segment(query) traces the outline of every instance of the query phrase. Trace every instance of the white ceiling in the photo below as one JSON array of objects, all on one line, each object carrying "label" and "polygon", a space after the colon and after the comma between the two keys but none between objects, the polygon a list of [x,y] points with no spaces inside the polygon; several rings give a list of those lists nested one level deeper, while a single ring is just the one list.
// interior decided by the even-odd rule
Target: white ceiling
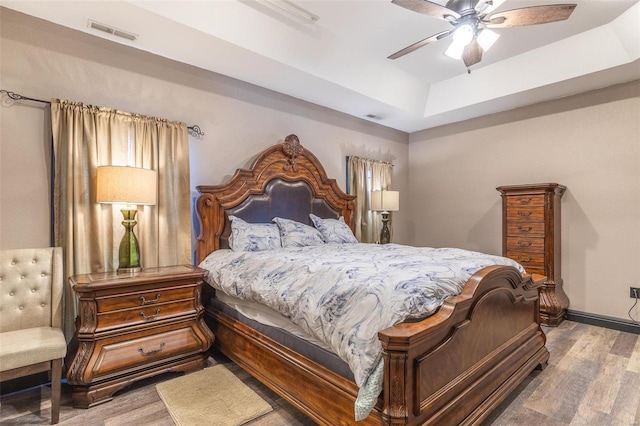
[{"label": "white ceiling", "polygon": [[[394,61],[386,57],[412,43],[451,27],[446,22],[410,11],[384,0],[297,0],[298,5],[319,16],[317,23],[306,24],[280,15],[254,0],[177,1],[10,1],[0,0],[0,5],[71,28],[242,80],[406,132],[411,132],[640,78],[640,0],[576,0],[577,7],[568,20],[551,24],[495,30],[502,35],[479,64],[473,66],[469,75],[463,63],[446,57],[443,53],[451,41],[448,37]],[[88,28],[88,19],[138,35],[133,42]],[[497,11],[542,4],[568,3],[572,0],[507,0]],[[434,0],[443,6],[446,0]],[[366,118],[369,113],[378,118]]]}]

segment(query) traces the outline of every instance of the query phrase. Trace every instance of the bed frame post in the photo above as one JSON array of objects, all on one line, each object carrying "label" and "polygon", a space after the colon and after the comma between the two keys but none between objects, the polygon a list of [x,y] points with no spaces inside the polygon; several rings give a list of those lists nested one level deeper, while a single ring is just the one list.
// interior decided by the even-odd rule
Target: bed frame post
[{"label": "bed frame post", "polygon": [[222,229],[220,217],[225,214],[221,212],[220,206],[215,196],[211,194],[203,194],[197,199],[196,206],[197,216],[199,221],[200,233],[196,239],[197,264],[201,263],[207,254],[219,249],[221,244],[219,242]]},{"label": "bed frame post", "polygon": [[388,392],[383,392],[384,398],[384,403],[382,416],[386,424],[393,425],[406,425],[408,421],[408,405],[407,396],[405,392],[406,386],[405,380],[407,376],[407,367],[408,353],[400,351],[392,351],[384,350],[383,355],[385,368],[384,371],[384,383],[389,384],[390,388]]}]

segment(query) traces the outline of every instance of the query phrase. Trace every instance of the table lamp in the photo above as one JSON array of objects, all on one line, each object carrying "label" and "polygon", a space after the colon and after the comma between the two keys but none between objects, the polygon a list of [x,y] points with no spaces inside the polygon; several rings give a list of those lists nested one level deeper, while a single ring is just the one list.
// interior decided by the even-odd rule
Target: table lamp
[{"label": "table lamp", "polygon": [[97,168],[97,192],[96,201],[99,203],[127,205],[121,211],[124,218],[122,224],[125,228],[125,233],[121,241],[119,249],[119,262],[118,273],[135,272],[141,270],[139,245],[133,229],[137,223],[135,219],[137,211],[135,205],[155,205],[157,197],[157,171],[140,168],[119,166],[102,166]]},{"label": "table lamp", "polygon": [[399,211],[399,191],[391,191],[384,190],[380,191],[372,191],[371,210],[382,212],[382,223],[383,223],[380,236],[380,243],[385,244],[390,242],[390,231],[387,224],[389,217],[389,211]]}]

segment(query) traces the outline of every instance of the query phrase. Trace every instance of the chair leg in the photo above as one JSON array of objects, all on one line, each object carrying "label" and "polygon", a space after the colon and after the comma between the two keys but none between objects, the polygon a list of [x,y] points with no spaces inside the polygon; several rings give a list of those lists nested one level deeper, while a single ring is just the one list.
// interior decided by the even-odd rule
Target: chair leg
[{"label": "chair leg", "polygon": [[61,396],[61,391],[62,369],[63,359],[57,359],[52,361],[51,384],[51,425],[59,423],[60,402]]}]

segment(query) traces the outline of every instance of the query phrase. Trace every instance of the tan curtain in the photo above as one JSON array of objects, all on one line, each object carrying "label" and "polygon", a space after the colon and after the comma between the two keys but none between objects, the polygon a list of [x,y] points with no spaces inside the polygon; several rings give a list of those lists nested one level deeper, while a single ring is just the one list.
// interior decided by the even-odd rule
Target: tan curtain
[{"label": "tan curtain", "polygon": [[[143,214],[146,219],[143,224],[140,218],[136,234],[141,245],[142,267],[151,267],[191,263],[191,233],[190,188],[189,150],[186,124],[159,119],[134,115],[133,119],[135,155],[135,166],[158,171],[158,200],[156,206],[138,206],[138,215]],[[117,248],[114,244],[115,255],[112,259],[113,269],[117,269]]]},{"label": "tan curtain", "polygon": [[355,203],[355,231],[356,237],[359,241],[367,243],[378,241],[382,224],[380,212],[370,211],[371,199],[371,195],[373,191],[382,189],[391,190],[392,169],[393,167],[390,163],[381,161],[353,156],[349,156],[348,161],[349,192],[357,197]]},{"label": "tan curtain", "polygon": [[[103,165],[127,165],[152,169],[158,171],[158,203],[154,206],[138,206],[136,233],[141,246],[141,260],[143,268],[190,262],[190,228],[188,139],[186,125],[102,107],[97,107],[75,102],[53,99],[51,105],[55,168],[54,183],[54,244],[65,248],[65,275],[116,270],[118,265],[118,246],[124,232],[120,207],[107,204],[96,204],[95,179],[97,167]],[[76,301],[71,289],[67,285],[64,300],[64,329],[68,340],[75,331]]]}]

